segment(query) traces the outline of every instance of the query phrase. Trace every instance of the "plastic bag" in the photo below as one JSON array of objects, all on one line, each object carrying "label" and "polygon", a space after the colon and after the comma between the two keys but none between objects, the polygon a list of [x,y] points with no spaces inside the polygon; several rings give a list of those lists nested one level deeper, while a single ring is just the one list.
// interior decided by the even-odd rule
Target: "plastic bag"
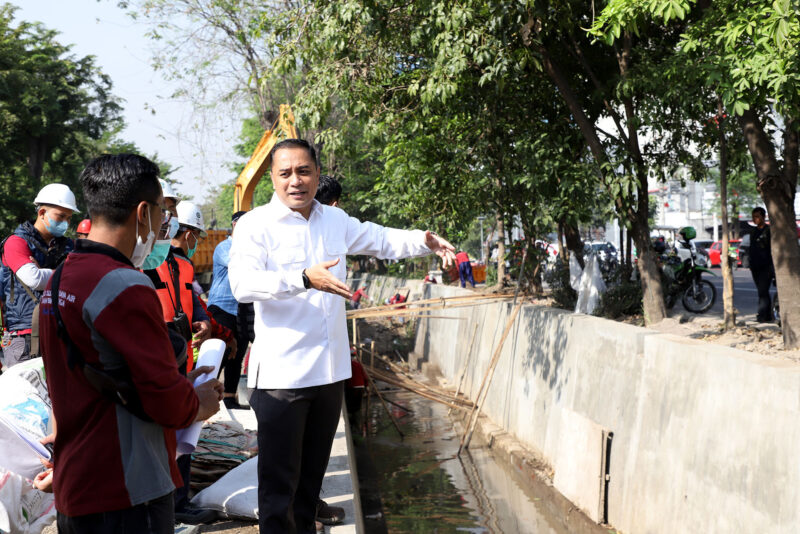
[{"label": "plastic bag", "polygon": [[0,533],[27,534],[40,534],[44,528],[53,523],[56,517],[55,501],[52,494],[42,492],[32,487],[32,482],[17,474],[6,470],[0,467]]},{"label": "plastic bag", "polygon": [[592,314],[599,303],[601,295],[606,291],[606,286],[596,256],[593,254],[587,257],[585,263],[585,267],[580,279],[579,288],[577,289],[578,295],[575,312],[578,313]]}]

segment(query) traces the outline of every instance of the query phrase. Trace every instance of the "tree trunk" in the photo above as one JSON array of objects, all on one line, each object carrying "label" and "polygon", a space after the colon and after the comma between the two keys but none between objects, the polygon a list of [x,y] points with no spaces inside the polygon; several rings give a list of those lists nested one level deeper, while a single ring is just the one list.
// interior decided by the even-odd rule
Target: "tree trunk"
[{"label": "tree trunk", "polygon": [[620,245],[618,253],[619,260],[620,266],[627,267],[624,260],[625,258],[625,253],[624,230],[624,225],[620,224],[619,227],[619,243]]},{"label": "tree trunk", "polygon": [[564,232],[567,248],[577,261],[582,269],[586,266],[583,257],[583,245],[578,228],[568,223],[563,224]]},{"label": "tree trunk", "polygon": [[657,255],[651,244],[649,230],[647,204],[648,206],[647,179],[645,173],[640,173],[638,192],[638,206],[630,231],[637,248],[637,265],[642,286],[644,320],[647,325],[658,322],[665,318],[667,314],[662,287],[660,270],[657,263]]},{"label": "tree trunk", "polygon": [[557,228],[558,232],[558,256],[561,260],[565,262],[569,260],[568,253],[565,253],[565,247],[563,243],[564,237],[563,225],[560,221]]},{"label": "tree trunk", "polygon": [[720,179],[720,194],[722,229],[721,263],[723,278],[723,295],[724,329],[729,330],[735,328],[736,322],[734,303],[734,291],[733,274],[729,251],[729,237],[727,199],[728,164],[727,149],[727,142],[724,129],[724,110],[721,101],[718,104],[717,124],[719,141],[720,161],[719,165]]},{"label": "tree trunk", "polygon": [[506,251],[505,248],[505,237],[503,215],[499,211],[496,215],[497,242],[497,282],[501,287],[505,280],[506,275],[505,260]]},{"label": "tree trunk", "polygon": [[[641,274],[645,320],[648,323],[661,321],[666,315],[659,271],[649,237],[647,178],[641,163],[642,159],[638,144],[638,133],[635,125],[636,121],[630,99],[626,106],[628,133],[628,150],[631,158],[635,163],[638,181],[638,197],[635,201],[621,194],[615,199],[615,207],[621,216],[627,216],[632,224],[631,233],[638,250],[638,267]],[[609,162],[595,125],[590,119],[564,73],[545,47],[539,46],[537,50],[542,58],[542,66],[557,88],[589,147],[596,164],[601,168]],[[621,72],[625,77],[629,56],[619,58]],[[634,201],[637,206],[635,210],[629,207]],[[612,176],[612,181],[618,177]]]},{"label": "tree trunk", "polygon": [[43,172],[43,167],[47,152],[47,144],[43,138],[30,138],[28,143],[29,147],[29,172],[32,179],[33,177],[35,189],[39,190],[41,183],[41,179]]},{"label": "tree trunk", "polygon": [[[780,301],[784,348],[788,350],[800,348],[800,247],[798,247],[797,228],[794,207],[794,198],[796,186],[797,133],[787,132],[786,156],[795,160],[789,162],[790,168],[795,167],[795,172],[780,172],[773,145],[757,113],[752,110],[746,110],[738,119],[755,166],[758,180],[758,188],[764,201],[770,219],[771,249]],[[792,121],[787,121],[786,128],[791,130],[794,125]]]},{"label": "tree trunk", "polygon": [[736,199],[732,204],[732,210],[733,212],[731,222],[731,239],[740,239],[739,209],[739,205]]}]

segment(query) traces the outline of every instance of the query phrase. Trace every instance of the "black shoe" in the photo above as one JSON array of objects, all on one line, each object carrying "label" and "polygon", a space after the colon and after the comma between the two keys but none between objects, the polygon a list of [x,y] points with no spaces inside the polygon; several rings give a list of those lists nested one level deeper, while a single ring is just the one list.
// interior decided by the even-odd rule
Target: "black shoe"
[{"label": "black shoe", "polygon": [[239,404],[234,397],[225,397],[223,400],[224,405],[230,410],[232,409],[239,410],[248,410],[250,407],[246,405]]},{"label": "black shoe", "polygon": [[343,508],[329,505],[320,499],[317,503],[317,515],[316,520],[324,525],[335,525],[344,521],[345,517],[345,512]]},{"label": "black shoe", "polygon": [[216,520],[218,514],[215,510],[196,508],[189,506],[175,512],[175,522],[193,525],[200,524],[207,524]]}]

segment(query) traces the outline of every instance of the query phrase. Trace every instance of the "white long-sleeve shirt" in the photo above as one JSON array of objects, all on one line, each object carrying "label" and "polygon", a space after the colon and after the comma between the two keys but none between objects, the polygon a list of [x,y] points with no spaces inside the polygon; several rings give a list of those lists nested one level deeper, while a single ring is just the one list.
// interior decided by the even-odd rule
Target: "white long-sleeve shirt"
[{"label": "white long-sleeve shirt", "polygon": [[322,205],[314,200],[308,221],[299,213],[291,210],[274,195],[269,204],[256,208],[239,219],[233,236],[229,264],[229,281],[234,295],[239,302],[253,302],[255,310],[255,339],[249,355],[248,387],[264,389],[293,389],[333,383],[351,377],[350,353],[347,335],[344,297],[303,287],[302,271],[324,261],[339,259],[339,264],[329,270],[343,282],[346,277],[346,254],[371,255],[388,260],[429,254],[430,250],[425,244],[425,232],[418,230],[409,231],[387,228],[350,217],[341,209]]}]

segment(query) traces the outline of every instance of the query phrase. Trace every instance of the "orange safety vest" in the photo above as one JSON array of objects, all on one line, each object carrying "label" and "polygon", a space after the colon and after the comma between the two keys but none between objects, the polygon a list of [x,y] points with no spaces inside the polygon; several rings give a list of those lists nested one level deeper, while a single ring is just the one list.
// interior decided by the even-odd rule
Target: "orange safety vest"
[{"label": "orange safety vest", "polygon": [[[174,280],[169,258],[155,269],[164,287],[157,288],[156,291],[162,307],[164,321],[168,323],[173,321],[177,310],[177,303],[174,292]],[[178,291],[182,310],[188,318],[190,325],[193,321],[193,308],[192,283],[194,276],[192,263],[186,259],[176,255],[171,254],[178,266]],[[191,340],[187,344],[187,372],[193,368],[193,353]]]}]

